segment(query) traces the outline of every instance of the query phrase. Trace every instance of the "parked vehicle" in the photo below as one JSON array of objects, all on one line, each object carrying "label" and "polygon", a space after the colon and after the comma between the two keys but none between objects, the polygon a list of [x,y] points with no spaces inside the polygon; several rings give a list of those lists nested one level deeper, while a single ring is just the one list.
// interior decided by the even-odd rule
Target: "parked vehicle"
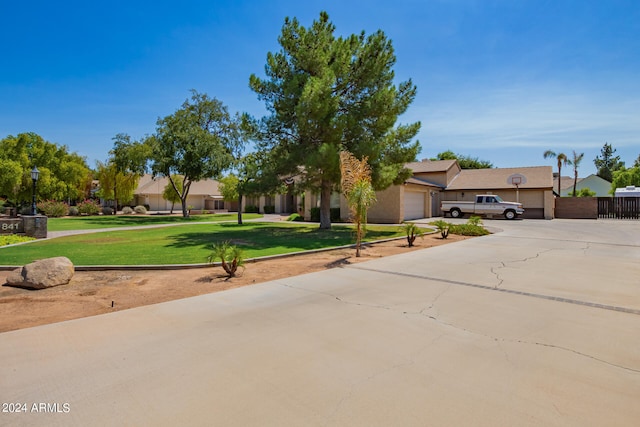
[{"label": "parked vehicle", "polygon": [[524,210],[521,203],[504,201],[498,195],[477,195],[474,201],[441,201],[441,209],[445,215],[450,214],[452,218],[458,218],[462,217],[466,214],[483,215],[504,215],[505,218],[511,220],[524,213]]}]

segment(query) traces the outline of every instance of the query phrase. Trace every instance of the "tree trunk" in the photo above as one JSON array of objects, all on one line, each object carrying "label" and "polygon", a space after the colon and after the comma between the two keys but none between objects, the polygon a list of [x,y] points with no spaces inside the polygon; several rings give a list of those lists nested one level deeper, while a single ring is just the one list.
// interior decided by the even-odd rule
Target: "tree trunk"
[{"label": "tree trunk", "polygon": [[118,185],[114,184],[114,214],[117,215],[118,206],[117,199],[117,186]]},{"label": "tree trunk", "polygon": [[238,197],[238,225],[242,225],[243,224],[242,215],[242,201],[243,197],[242,194],[239,194]]},{"label": "tree trunk", "polygon": [[561,197],[561,166],[562,165],[558,164],[558,197]]},{"label": "tree trunk", "polygon": [[360,257],[361,255],[361,236],[362,238],[361,222],[357,220],[357,225],[356,240],[357,238],[356,247],[356,257]]},{"label": "tree trunk", "polygon": [[574,178],[573,193],[573,197],[577,197],[576,191],[577,185],[577,181],[578,177],[577,168],[574,174]]},{"label": "tree trunk", "polygon": [[331,229],[330,207],[331,197],[331,183],[327,180],[323,179],[321,182],[320,215],[320,229]]},{"label": "tree trunk", "polygon": [[183,216],[184,218],[188,218],[189,216],[189,211],[186,204],[186,197],[182,198],[181,196],[182,210]]}]

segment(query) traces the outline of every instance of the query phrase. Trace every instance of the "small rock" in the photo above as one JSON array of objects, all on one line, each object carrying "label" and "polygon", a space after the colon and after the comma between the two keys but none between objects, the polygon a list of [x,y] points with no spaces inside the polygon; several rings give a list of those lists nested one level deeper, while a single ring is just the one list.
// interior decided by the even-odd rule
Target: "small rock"
[{"label": "small rock", "polygon": [[68,284],[71,280],[74,274],[74,267],[72,262],[66,257],[54,257],[33,262],[13,271],[6,279],[8,285],[18,287],[30,289],[43,289],[56,286]]}]

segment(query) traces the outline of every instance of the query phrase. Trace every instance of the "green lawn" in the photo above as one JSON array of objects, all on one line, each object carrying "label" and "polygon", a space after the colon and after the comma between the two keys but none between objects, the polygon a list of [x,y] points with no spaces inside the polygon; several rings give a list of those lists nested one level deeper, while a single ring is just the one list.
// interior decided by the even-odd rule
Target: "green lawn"
[{"label": "green lawn", "polygon": [[[191,224],[178,227],[168,227],[137,230],[119,230],[71,236],[0,249],[0,265],[22,265],[38,259],[56,256],[66,256],[76,265],[124,265],[205,263],[213,243],[229,240],[243,249],[247,258],[338,246],[355,243],[353,227],[348,225],[333,225],[332,230],[319,230],[317,224],[284,223],[247,223],[243,225],[232,223],[210,224]],[[404,232],[401,227],[368,226],[366,240],[375,240],[403,236]]]},{"label": "green lawn", "polygon": [[[161,224],[207,222],[232,221],[237,220],[237,213],[231,213],[227,214],[194,215],[187,218],[180,216],[156,215],[147,216],[125,215],[94,216],[54,218],[49,218],[47,223],[48,231],[56,231],[79,230],[122,227]],[[243,214],[243,220],[261,218],[263,215],[255,214]]]}]

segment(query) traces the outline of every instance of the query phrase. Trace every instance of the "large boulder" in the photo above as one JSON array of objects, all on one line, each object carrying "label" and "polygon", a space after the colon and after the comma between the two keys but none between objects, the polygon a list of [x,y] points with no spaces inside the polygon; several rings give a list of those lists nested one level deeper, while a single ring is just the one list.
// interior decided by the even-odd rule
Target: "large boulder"
[{"label": "large boulder", "polygon": [[6,279],[8,285],[30,289],[43,289],[56,286],[68,284],[71,280],[74,274],[74,265],[67,257],[54,257],[33,262],[13,271]]}]

